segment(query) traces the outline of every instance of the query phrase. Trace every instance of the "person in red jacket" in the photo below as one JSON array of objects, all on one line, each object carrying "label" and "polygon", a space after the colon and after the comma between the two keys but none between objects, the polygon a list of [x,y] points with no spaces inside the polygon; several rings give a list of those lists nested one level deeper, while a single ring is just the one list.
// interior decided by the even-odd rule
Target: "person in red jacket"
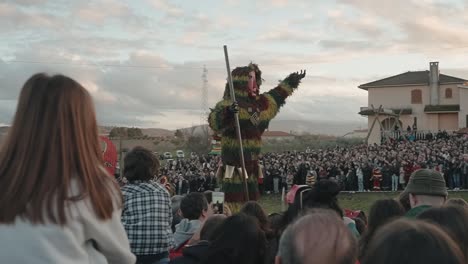
[{"label": "person in red jacket", "polygon": [[405,183],[408,183],[410,177],[413,172],[413,166],[411,162],[406,163],[405,161],[404,166],[404,170],[405,174],[404,177]]},{"label": "person in red jacket", "polygon": [[422,169],[422,166],[419,164],[415,162],[413,165],[412,169],[412,173],[418,170]]},{"label": "person in red jacket", "polygon": [[381,171],[379,167],[377,167],[373,170],[373,174],[371,178],[371,181],[373,181],[373,190],[376,191],[380,191],[381,189],[382,175]]}]

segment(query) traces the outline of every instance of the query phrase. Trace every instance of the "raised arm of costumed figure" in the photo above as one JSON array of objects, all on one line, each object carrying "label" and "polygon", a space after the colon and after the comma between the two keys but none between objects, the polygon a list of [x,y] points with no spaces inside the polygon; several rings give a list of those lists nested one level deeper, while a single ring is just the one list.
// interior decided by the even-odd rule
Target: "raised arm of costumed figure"
[{"label": "raised arm of costumed figure", "polygon": [[293,93],[299,85],[301,81],[306,75],[306,70],[292,73],[282,81],[278,85],[278,86],[265,93],[261,94],[262,97],[267,100],[268,104],[267,111],[263,112],[266,114],[265,119],[271,120],[276,116],[280,109],[285,103],[286,98],[293,94]]}]

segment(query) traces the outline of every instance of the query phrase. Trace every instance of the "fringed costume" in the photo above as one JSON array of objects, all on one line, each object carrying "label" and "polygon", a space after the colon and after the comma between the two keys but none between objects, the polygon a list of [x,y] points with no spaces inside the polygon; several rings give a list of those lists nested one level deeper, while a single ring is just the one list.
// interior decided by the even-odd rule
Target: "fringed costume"
[{"label": "fringed costume", "polygon": [[[261,71],[255,63],[248,66],[235,68],[232,72],[232,76],[236,100],[238,104],[239,117],[246,169],[249,195],[250,200],[255,200],[259,199],[258,180],[261,175],[259,167],[259,157],[262,143],[261,136],[268,127],[270,121],[278,114],[280,107],[284,105],[286,98],[292,94],[298,86],[305,73],[293,73],[280,82],[278,86],[263,94],[259,94],[259,88],[262,82]],[[229,84],[226,84],[223,100],[217,103],[209,116],[209,125],[216,134],[221,135],[221,153],[223,165],[218,171],[218,175],[221,179],[222,189],[225,193],[225,201],[233,203],[238,203],[244,201],[244,193],[241,169],[240,148],[236,133],[235,121],[230,93]]]}]

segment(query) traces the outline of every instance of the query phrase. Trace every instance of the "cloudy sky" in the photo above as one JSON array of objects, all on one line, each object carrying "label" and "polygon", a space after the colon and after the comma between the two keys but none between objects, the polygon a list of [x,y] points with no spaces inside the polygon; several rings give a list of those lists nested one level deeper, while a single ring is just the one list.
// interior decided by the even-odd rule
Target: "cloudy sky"
[{"label": "cloudy sky", "polygon": [[13,116],[20,87],[31,74],[40,71],[70,75],[79,81],[93,94],[97,106],[99,122],[103,125],[123,125],[175,129],[199,124],[202,110],[202,73],[204,64],[208,71],[208,106],[213,106],[222,96],[226,75],[222,46],[228,44],[232,67],[245,65],[252,61],[258,63],[264,73],[263,91],[270,89],[291,72],[306,68],[308,74],[300,88],[289,100],[277,118],[281,120],[324,120],[364,122],[363,118],[358,115],[359,107],[367,105],[366,92],[356,88],[360,84],[406,71],[428,69],[430,61],[439,61],[441,72],[468,79],[468,0],[187,0],[100,0],[78,1],[62,0],[2,0],[0,6],[0,124],[8,124]]}]

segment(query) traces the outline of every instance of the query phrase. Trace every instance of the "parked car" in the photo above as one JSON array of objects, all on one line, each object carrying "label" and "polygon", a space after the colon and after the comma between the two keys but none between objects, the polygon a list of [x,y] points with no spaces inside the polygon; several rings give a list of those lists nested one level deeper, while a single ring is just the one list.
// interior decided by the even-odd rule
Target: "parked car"
[{"label": "parked car", "polygon": [[169,152],[164,152],[164,154],[163,154],[165,159],[171,159],[172,158],[172,154]]},{"label": "parked car", "polygon": [[177,150],[176,152],[176,156],[179,158],[184,158],[185,156],[184,152],[181,150]]}]

